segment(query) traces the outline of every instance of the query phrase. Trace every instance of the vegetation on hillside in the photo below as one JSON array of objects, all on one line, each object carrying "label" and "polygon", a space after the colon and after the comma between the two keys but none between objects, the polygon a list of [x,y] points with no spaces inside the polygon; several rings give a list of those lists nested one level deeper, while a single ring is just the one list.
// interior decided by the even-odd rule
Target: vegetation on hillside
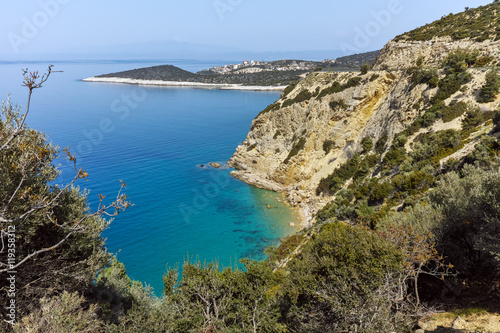
[{"label": "vegetation on hillside", "polygon": [[130,70],[122,72],[100,75],[96,77],[101,78],[125,78],[141,80],[156,80],[182,82],[202,83],[209,84],[240,84],[250,86],[285,86],[296,80],[300,80],[300,76],[308,71],[265,71],[257,73],[235,74],[204,74],[192,73],[170,65],[162,65],[145,68]]},{"label": "vegetation on hillside", "polygon": [[491,4],[472,9],[466,7],[466,11],[456,14],[451,14],[444,16],[439,20],[396,37],[396,41],[402,40],[425,41],[437,37],[450,37],[455,40],[469,38],[477,42],[481,42],[487,40],[500,40],[500,2],[494,0]]},{"label": "vegetation on hillside", "polygon": [[[413,107],[420,114],[406,129],[394,135],[385,132],[376,140],[368,135],[361,141],[358,151],[319,183],[316,193],[331,199],[319,213],[313,226],[283,240],[279,247],[266,249],[269,259],[259,262],[242,259],[242,268],[221,267],[217,264],[188,260],[181,270],[169,269],[164,275],[164,296],[156,298],[149,289],[128,277],[124,266],[107,252],[101,234],[108,224],[104,217],[115,215],[130,205],[121,188],[114,202],[106,204],[104,195],[95,211],[90,210],[85,192],[73,186],[78,180],[88,178],[88,173],[76,167],[76,160],[67,149],[61,151],[49,144],[43,134],[26,126],[25,121],[30,109],[21,110],[8,101],[3,103],[0,116],[0,213],[1,239],[15,242],[15,260],[0,256],[0,293],[8,296],[13,284],[3,276],[15,269],[16,318],[6,306],[0,307],[1,332],[374,332],[412,332],[419,316],[435,304],[454,302],[469,282],[491,281],[500,268],[500,112],[483,112],[473,104],[454,99],[471,81],[470,67],[484,67],[495,61],[466,50],[457,50],[447,57],[440,68],[424,68],[421,60],[405,74],[410,81],[408,91],[422,85],[430,93]],[[498,38],[498,1],[491,5],[445,17],[440,21],[407,34],[403,38],[422,40],[431,36],[449,35],[456,39],[468,37],[478,40]],[[319,100],[377,78],[365,65],[363,74],[356,73],[344,81],[334,81],[324,89],[312,91],[294,81],[282,94],[282,101],[271,104],[261,114],[313,99]],[[488,71],[483,87],[476,87],[478,102],[488,103],[499,94],[498,73],[493,69]],[[52,163],[61,154],[75,164],[75,177],[68,185],[57,185],[59,171]],[[29,96],[47,80],[51,73],[51,67],[47,75],[25,72],[25,83]],[[167,71],[183,80],[196,75],[171,67],[132,73],[159,78]],[[461,129],[424,131],[439,119],[448,122],[460,117]],[[305,148],[307,131],[295,137],[285,164]],[[347,102],[338,98],[327,101],[332,109],[346,108]],[[322,147],[325,154],[329,154],[336,144],[327,138]],[[450,158],[467,145],[474,145],[464,157]],[[247,147],[248,152],[258,147],[255,142]],[[286,134],[277,129],[275,139]],[[253,126],[263,120],[257,117]]]}]

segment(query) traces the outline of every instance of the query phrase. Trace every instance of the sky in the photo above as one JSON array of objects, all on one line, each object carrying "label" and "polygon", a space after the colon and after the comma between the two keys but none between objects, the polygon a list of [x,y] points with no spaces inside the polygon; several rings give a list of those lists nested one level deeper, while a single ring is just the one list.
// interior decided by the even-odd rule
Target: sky
[{"label": "sky", "polygon": [[326,50],[336,50],[344,55],[380,49],[388,41],[397,35],[438,19],[444,15],[463,11],[465,7],[475,7],[492,2],[477,0],[381,0],[354,0],[350,1],[326,0],[299,1],[295,0],[134,0],[24,0],[20,1],[0,0],[0,60],[10,60],[43,54],[91,54],[95,55],[136,53],[160,55],[168,49],[182,48],[187,55],[195,50],[203,50],[209,53],[228,53],[240,51],[260,52]]}]

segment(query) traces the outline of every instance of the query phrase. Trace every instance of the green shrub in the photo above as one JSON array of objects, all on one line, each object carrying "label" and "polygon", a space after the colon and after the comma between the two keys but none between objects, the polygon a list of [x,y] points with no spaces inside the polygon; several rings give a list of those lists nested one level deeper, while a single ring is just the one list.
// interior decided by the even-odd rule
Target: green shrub
[{"label": "green shrub", "polygon": [[479,67],[483,67],[490,63],[493,59],[492,57],[488,56],[485,56],[478,58],[475,63],[474,66]]},{"label": "green shrub", "polygon": [[342,100],[335,100],[330,102],[329,104],[330,108],[335,110],[336,109],[344,109],[348,106],[347,105],[344,100],[340,99]]},{"label": "green shrub", "polygon": [[346,84],[342,86],[343,88],[343,90],[354,87],[356,87],[360,84],[362,79],[359,77],[351,77]]},{"label": "green shrub", "polygon": [[334,170],[334,172],[325,178],[321,180],[316,190],[316,192],[318,195],[322,193],[329,194],[337,192],[345,183],[345,182],[353,177],[358,169],[360,163],[360,159],[359,155],[355,155],[354,157]]},{"label": "green shrub", "polygon": [[418,69],[413,72],[411,80],[412,84],[412,88],[420,84],[427,84],[430,86],[429,87],[433,88],[437,87],[439,81],[439,77],[436,69]]},{"label": "green shrub", "polygon": [[418,170],[419,171],[414,171],[404,177],[404,181],[402,185],[404,190],[411,195],[415,195],[416,194],[425,192],[434,185],[435,181],[435,177],[432,175],[424,171]]},{"label": "green shrub", "polygon": [[442,118],[444,123],[449,122],[459,117],[467,111],[469,107],[468,106],[465,102],[461,101],[456,104],[452,105],[451,105],[442,109]]},{"label": "green shrub", "polygon": [[462,129],[463,131],[467,131],[471,130],[483,122],[483,118],[482,113],[479,108],[470,108],[462,122]]},{"label": "green shrub", "polygon": [[433,133],[428,133],[418,136],[415,140],[414,150],[410,154],[410,156],[413,160],[415,165],[420,168],[430,163],[438,164],[439,160],[451,154],[457,150],[462,146],[461,138],[461,134],[454,130],[446,130]]},{"label": "green shrub", "polygon": [[247,152],[248,152],[256,148],[257,147],[257,143],[255,143],[247,147]]},{"label": "green shrub", "polygon": [[499,132],[500,130],[500,110],[497,110],[495,113],[493,120],[493,124],[495,125],[494,130],[494,132]]},{"label": "green shrub", "polygon": [[406,135],[403,133],[399,133],[401,134],[396,135],[394,139],[393,144],[396,148],[399,148],[404,147],[408,139]]},{"label": "green shrub", "polygon": [[386,132],[384,132],[378,140],[375,145],[375,151],[380,154],[385,150],[385,146],[387,142],[388,138],[388,136]]},{"label": "green shrub", "polygon": [[291,93],[294,90],[298,83],[297,81],[293,81],[286,87],[282,94],[281,98],[286,98],[290,92]]},{"label": "green shrub", "polygon": [[361,140],[362,154],[366,154],[370,152],[373,148],[373,141],[371,137],[369,136],[366,137]]},{"label": "green shrub", "polygon": [[386,181],[381,183],[377,183],[370,194],[369,198],[369,202],[373,204],[374,203],[379,203],[391,195],[394,190],[394,188],[391,182]]},{"label": "green shrub", "polygon": [[309,100],[313,97],[313,95],[310,91],[306,89],[307,90],[303,90],[293,99],[288,99],[283,102],[283,107],[287,107],[292,105],[298,103]]},{"label": "green shrub", "polygon": [[430,198],[436,207],[441,207],[445,219],[441,225],[439,247],[443,252],[458,269],[465,274],[473,274],[485,269],[491,270],[492,265],[500,268],[500,190],[500,173],[498,168],[490,171],[484,171],[478,168],[466,165],[462,171],[462,176],[454,172],[444,175],[440,181],[440,186],[430,193]]},{"label": "green shrub", "polygon": [[486,83],[482,86],[479,99],[477,100],[481,103],[493,102],[498,94],[500,90],[500,81],[498,77],[498,72],[494,70],[490,70],[486,75]]},{"label": "green shrub", "polygon": [[289,154],[285,160],[284,161],[285,164],[287,164],[291,158],[298,154],[304,147],[306,142],[306,139],[304,138],[300,138],[300,140],[296,143],[293,146]]},{"label": "green shrub", "polygon": [[372,232],[340,223],[332,223],[324,226],[310,241],[288,267],[290,274],[283,288],[285,315],[289,320],[289,331],[306,332],[346,332],[350,331],[369,332],[377,332],[406,331],[410,321],[404,311],[392,311],[401,302],[392,297],[391,288],[406,287],[399,285],[393,274],[401,270],[402,254],[392,244]]},{"label": "green shrub", "polygon": [[446,100],[454,94],[460,89],[462,80],[460,79],[459,75],[451,74],[447,76],[438,82],[439,90],[434,97],[433,100],[434,103],[440,101]]},{"label": "green shrub", "polygon": [[18,325],[14,327],[14,332],[51,332],[60,333],[101,332],[103,328],[103,324],[96,315],[97,309],[97,305],[85,306],[86,300],[76,292],[71,294],[65,291],[59,296],[51,298],[42,298],[40,301],[40,309],[23,318]]},{"label": "green shrub", "polygon": [[360,70],[363,75],[368,73],[368,72],[371,68],[371,64],[368,62],[367,62],[361,66]]},{"label": "green shrub", "polygon": [[338,82],[336,81],[329,87],[324,89],[319,93],[318,98],[320,99],[328,95],[336,93],[341,92],[349,88],[358,86],[361,82],[361,77],[352,77],[346,83],[342,85]]},{"label": "green shrub", "polygon": [[406,158],[407,154],[406,153],[406,149],[403,147],[400,148],[392,147],[386,154],[383,161],[385,167],[388,168],[392,168],[392,167],[400,165]]},{"label": "green shrub", "polygon": [[323,144],[323,149],[326,155],[327,154],[335,147],[335,142],[331,140],[325,140],[325,142]]},{"label": "green shrub", "polygon": [[257,117],[258,117],[263,114],[279,109],[281,107],[281,103],[276,102],[272,104],[271,104],[265,108],[265,109],[261,111]]}]

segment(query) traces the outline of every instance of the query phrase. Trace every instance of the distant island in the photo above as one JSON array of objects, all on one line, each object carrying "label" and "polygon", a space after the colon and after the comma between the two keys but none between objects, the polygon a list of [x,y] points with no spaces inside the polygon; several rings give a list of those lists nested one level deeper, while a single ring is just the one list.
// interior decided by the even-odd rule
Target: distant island
[{"label": "distant island", "polygon": [[301,79],[306,75],[314,71],[340,71],[357,70],[363,64],[367,62],[374,63],[379,51],[344,57],[333,60],[326,59],[322,61],[284,60],[268,62],[256,61],[244,61],[239,64],[230,64],[222,66],[217,66],[195,73],[190,72],[171,65],[163,65],[137,69],[91,77],[83,80],[89,82],[102,82],[172,86],[191,86],[207,88],[254,90],[282,90],[291,83]]}]

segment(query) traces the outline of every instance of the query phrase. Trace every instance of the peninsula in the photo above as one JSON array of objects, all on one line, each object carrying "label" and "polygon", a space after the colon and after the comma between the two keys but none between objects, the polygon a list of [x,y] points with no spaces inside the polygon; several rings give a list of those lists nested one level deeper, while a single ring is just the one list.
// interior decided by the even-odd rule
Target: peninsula
[{"label": "peninsula", "polygon": [[326,59],[320,62],[299,60],[284,60],[268,62],[256,61],[244,61],[238,64],[229,64],[222,66],[217,66],[195,73],[190,72],[171,65],[165,65],[155,66],[102,75],[84,79],[83,81],[149,85],[172,86],[186,86],[213,89],[256,90],[283,90],[294,81],[298,81],[314,71],[337,71],[356,70],[366,62],[373,62],[378,54],[378,51],[343,57],[333,60]]}]

